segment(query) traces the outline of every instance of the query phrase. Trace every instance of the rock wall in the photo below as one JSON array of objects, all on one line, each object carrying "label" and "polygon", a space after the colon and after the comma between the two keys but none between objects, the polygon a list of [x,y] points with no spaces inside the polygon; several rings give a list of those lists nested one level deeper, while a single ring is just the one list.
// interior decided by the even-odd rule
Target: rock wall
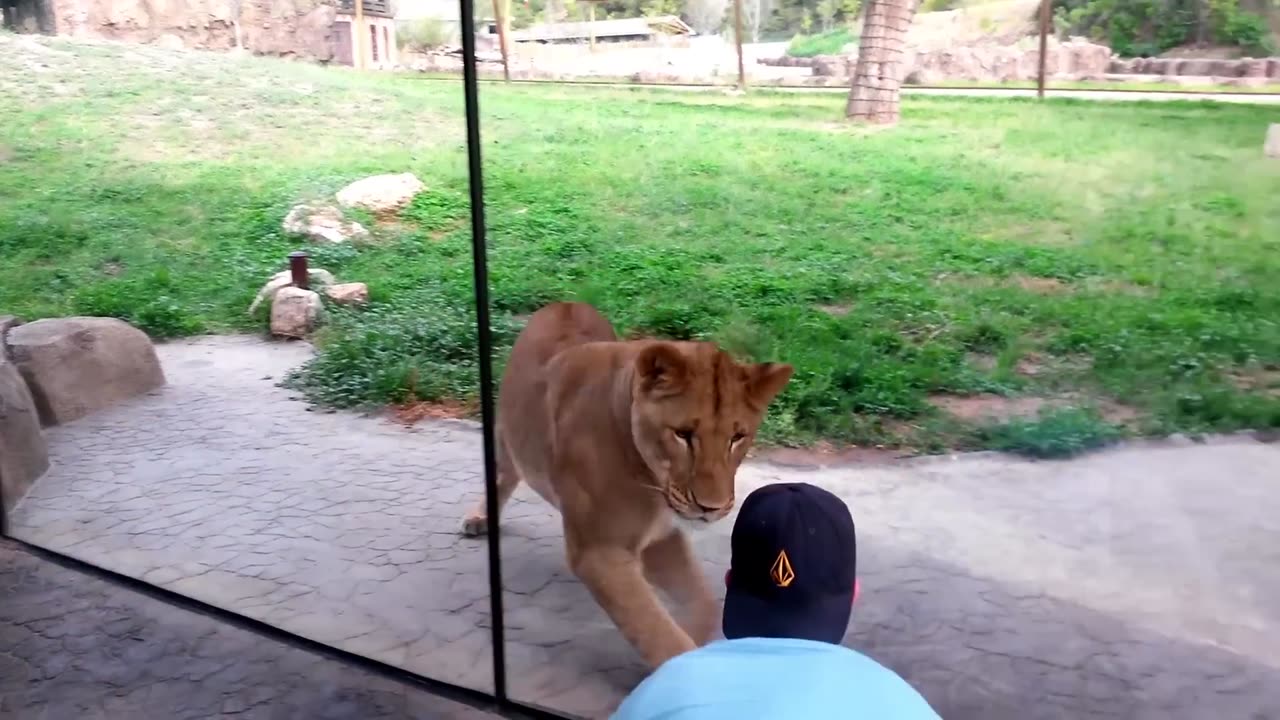
[{"label": "rock wall", "polygon": [[[994,81],[1027,80],[1037,78],[1039,58],[1038,45],[1021,43],[1014,45],[979,45],[931,49],[909,48],[904,52],[903,65],[906,69],[905,81],[913,85],[950,80]],[[1107,73],[1111,60],[1110,48],[1081,39],[1074,39],[1064,43],[1051,39],[1048,45],[1045,71],[1052,76],[1069,76],[1083,79],[1100,78]],[[782,58],[762,62],[785,66],[811,66],[816,77],[848,77],[853,71],[857,55],[841,55],[810,58]]]},{"label": "rock wall", "polygon": [[309,60],[328,61],[334,57],[334,6],[320,0],[51,0],[55,22],[55,32],[60,35],[160,44],[167,47],[224,50],[242,47],[253,53],[296,57]]},{"label": "rock wall", "polygon": [[1111,74],[1195,77],[1242,78],[1259,78],[1280,79],[1280,57],[1257,59],[1252,58],[1230,59],[1186,59],[1164,58],[1113,59],[1108,66]]}]

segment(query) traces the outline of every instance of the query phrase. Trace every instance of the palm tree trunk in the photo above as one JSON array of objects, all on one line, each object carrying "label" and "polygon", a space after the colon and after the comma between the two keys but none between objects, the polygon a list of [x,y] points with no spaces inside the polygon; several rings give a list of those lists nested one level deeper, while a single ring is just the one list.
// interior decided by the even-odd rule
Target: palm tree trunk
[{"label": "palm tree trunk", "polygon": [[900,86],[905,70],[902,66],[902,57],[907,33],[916,10],[916,0],[868,0],[864,10],[864,21],[857,60],[845,116],[856,122],[891,125],[898,123]]}]

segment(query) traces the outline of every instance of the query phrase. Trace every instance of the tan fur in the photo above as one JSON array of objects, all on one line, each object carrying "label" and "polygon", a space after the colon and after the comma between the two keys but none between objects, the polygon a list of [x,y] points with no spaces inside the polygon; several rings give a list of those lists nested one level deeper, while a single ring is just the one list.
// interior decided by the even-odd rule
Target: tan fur
[{"label": "tan fur", "polygon": [[[517,339],[501,383],[497,408],[498,502],[504,504],[522,480],[561,511],[568,563],[626,638],[652,667],[710,640],[718,624],[719,607],[679,524],[711,523],[726,516],[734,505],[734,478],[770,402],[792,377],[792,367],[780,364],[739,364],[710,342],[619,341],[610,323],[590,305],[558,302],[535,312]],[[669,593],[689,614],[682,628],[659,601],[653,585]],[[479,536],[487,526],[483,500],[464,522],[464,533]],[[688,444],[678,431],[691,431]]]}]

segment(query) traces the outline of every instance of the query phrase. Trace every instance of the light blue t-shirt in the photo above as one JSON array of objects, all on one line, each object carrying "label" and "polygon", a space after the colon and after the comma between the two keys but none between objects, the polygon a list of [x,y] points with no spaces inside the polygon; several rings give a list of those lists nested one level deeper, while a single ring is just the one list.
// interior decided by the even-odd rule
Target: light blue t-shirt
[{"label": "light blue t-shirt", "polygon": [[923,697],[897,674],[856,651],[834,644],[797,639],[745,638],[715,642],[668,660],[633,691],[612,716],[612,720],[918,720],[941,720]]}]

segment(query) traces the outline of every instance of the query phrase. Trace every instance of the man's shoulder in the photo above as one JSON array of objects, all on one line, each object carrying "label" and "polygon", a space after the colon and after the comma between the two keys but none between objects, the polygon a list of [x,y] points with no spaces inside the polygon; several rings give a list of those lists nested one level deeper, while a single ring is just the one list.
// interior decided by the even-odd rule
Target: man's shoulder
[{"label": "man's shoulder", "polygon": [[860,652],[841,645],[793,639],[747,638],[714,642],[668,660],[638,688],[625,705],[627,711],[614,718],[648,718],[663,714],[652,710],[670,703],[703,706],[698,718],[722,717],[709,710],[716,707],[726,710],[737,703],[764,705],[773,701],[774,688],[803,689],[808,702],[823,707],[839,707],[856,697],[859,712],[853,716],[931,720],[938,718],[923,697],[893,671]]}]

